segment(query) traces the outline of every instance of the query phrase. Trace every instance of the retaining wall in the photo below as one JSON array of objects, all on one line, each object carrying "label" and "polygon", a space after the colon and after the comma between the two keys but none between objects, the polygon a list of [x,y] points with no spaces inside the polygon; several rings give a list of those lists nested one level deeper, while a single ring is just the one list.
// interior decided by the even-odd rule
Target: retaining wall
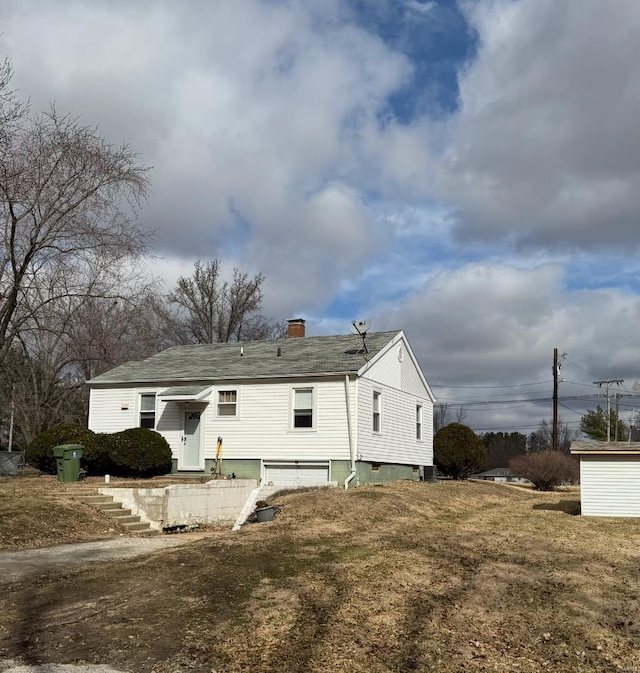
[{"label": "retaining wall", "polygon": [[152,528],[160,530],[165,527],[201,524],[233,524],[252,491],[257,485],[257,481],[249,479],[236,479],[232,480],[215,480],[204,484],[182,485],[173,485],[162,488],[112,488],[106,487],[98,489],[101,494],[113,496],[116,501],[121,502],[125,509],[130,509],[134,515],[140,516],[141,520],[149,523]]}]

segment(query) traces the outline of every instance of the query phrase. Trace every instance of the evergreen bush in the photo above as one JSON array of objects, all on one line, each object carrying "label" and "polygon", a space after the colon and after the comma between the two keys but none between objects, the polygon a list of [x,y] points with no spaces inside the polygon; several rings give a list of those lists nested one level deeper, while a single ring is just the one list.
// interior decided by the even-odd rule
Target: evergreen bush
[{"label": "evergreen bush", "polygon": [[170,445],[158,432],[145,428],[132,428],[110,435],[111,447],[112,474],[119,476],[147,477],[165,474],[171,471],[172,462]]},{"label": "evergreen bush", "polygon": [[473,432],[471,428],[465,425],[457,423],[451,423],[438,431],[434,438],[434,459],[437,466],[444,474],[454,479],[465,479],[472,474],[482,470],[486,462],[487,454],[481,438]]},{"label": "evergreen bush", "polygon": [[27,463],[48,474],[57,474],[57,465],[53,453],[53,448],[58,445],[69,444],[81,444],[84,448],[81,465],[90,475],[99,475],[107,473],[111,466],[110,457],[110,435],[97,435],[90,430],[74,424],[62,424],[49,429],[36,437],[26,449],[25,456]]}]

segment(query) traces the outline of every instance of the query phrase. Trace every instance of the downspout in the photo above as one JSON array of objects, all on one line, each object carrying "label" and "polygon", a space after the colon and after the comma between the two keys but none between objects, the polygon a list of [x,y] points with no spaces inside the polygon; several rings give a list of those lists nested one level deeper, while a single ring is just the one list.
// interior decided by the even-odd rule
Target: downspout
[{"label": "downspout", "polygon": [[350,483],[356,475],[356,467],[355,444],[353,438],[353,434],[351,410],[349,383],[349,376],[345,374],[345,386],[346,404],[347,422],[348,436],[350,455],[351,470],[344,482],[344,488],[347,489]]}]

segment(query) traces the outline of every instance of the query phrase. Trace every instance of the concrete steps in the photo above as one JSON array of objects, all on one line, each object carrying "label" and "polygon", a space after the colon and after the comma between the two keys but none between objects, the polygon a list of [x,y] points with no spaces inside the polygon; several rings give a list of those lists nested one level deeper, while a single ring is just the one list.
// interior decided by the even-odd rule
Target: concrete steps
[{"label": "concrete steps", "polygon": [[75,499],[85,504],[91,505],[111,518],[116,523],[130,533],[140,536],[146,536],[159,535],[161,531],[151,528],[149,522],[143,522],[139,516],[133,515],[130,509],[125,509],[120,502],[116,501],[113,496],[101,495],[96,494],[90,495],[76,495]]}]

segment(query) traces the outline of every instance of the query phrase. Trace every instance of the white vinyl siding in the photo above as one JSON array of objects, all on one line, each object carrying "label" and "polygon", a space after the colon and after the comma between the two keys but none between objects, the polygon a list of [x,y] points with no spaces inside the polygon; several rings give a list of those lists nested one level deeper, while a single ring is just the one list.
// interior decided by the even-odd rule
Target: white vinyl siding
[{"label": "white vinyl siding", "polygon": [[[357,452],[362,460],[377,463],[396,463],[412,465],[433,465],[433,398],[421,375],[407,342],[401,337],[385,351],[366,371],[358,381],[357,438]],[[374,389],[381,391],[382,413],[382,433],[372,432],[371,402]],[[417,438],[417,406],[421,406],[421,439]]]},{"label": "white vinyl siding", "polygon": [[[163,401],[159,395],[167,386],[158,386],[155,391],[157,395],[156,430],[166,438],[172,449],[173,457],[177,458],[181,445],[184,409],[197,409],[203,412],[201,428],[205,459],[215,459],[217,436],[223,436],[223,459],[260,459],[285,462],[289,460],[311,461],[350,460],[344,377],[330,380],[314,380],[305,384],[292,380],[244,382],[238,389],[243,418],[237,420],[217,415],[218,395],[212,396],[210,404],[190,403],[186,405],[172,401]],[[155,390],[134,388],[102,390],[91,389],[90,429],[99,432],[117,432],[137,425],[136,399],[139,393]],[[292,388],[314,388],[314,422],[316,431],[292,430]],[[349,385],[352,412],[355,417],[355,384],[352,380]],[[127,406],[128,410],[121,410],[121,406]]]},{"label": "white vinyl siding", "polygon": [[[350,460],[344,378],[300,383],[289,380],[262,382],[243,382],[241,391],[242,421],[237,423],[228,423],[211,414],[205,416],[205,458],[215,458],[215,441],[219,435],[223,436],[223,459],[262,459],[266,462],[306,461]],[[293,429],[293,389],[313,389],[314,432],[305,428]],[[352,413],[355,413],[355,387],[352,381],[350,385]]]},{"label": "white vinyl siding", "polygon": [[115,389],[90,389],[90,397],[88,427],[94,432],[112,433],[135,427],[136,423],[136,390],[131,388],[119,388]]},{"label": "white vinyl siding", "polygon": [[[415,396],[390,387],[382,387],[382,433],[373,433],[371,419],[371,402],[374,389],[380,389],[380,382],[362,378],[358,382],[358,417],[357,452],[360,458],[365,461],[384,463],[396,463],[412,465],[433,465],[432,434],[432,402],[428,399],[416,400]],[[423,439],[419,441],[416,437],[416,404],[421,404],[423,411],[422,434]]]},{"label": "white vinyl siding", "polygon": [[640,517],[640,455],[580,455],[581,497],[581,514],[589,516]]}]

